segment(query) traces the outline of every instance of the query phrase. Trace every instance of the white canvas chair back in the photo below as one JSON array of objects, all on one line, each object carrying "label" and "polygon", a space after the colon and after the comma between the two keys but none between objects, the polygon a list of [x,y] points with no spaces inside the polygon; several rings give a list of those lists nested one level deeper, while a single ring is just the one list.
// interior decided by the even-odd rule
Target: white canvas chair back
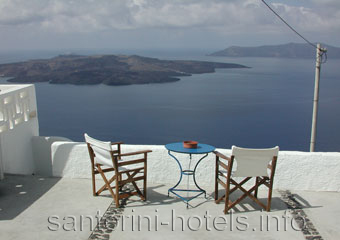
[{"label": "white canvas chair back", "polygon": [[91,145],[91,149],[92,148],[95,155],[94,159],[94,163],[97,164],[101,164],[107,166],[113,167],[113,164],[112,159],[110,153],[111,150],[112,152],[112,146],[111,142],[108,142],[100,141],[89,136],[85,133],[84,136],[87,143]]},{"label": "white canvas chair back", "polygon": [[264,176],[268,176],[268,172],[267,169],[268,165],[274,156],[278,156],[279,148],[278,146],[273,148],[263,149],[253,149],[243,148],[232,146],[232,154],[237,164],[236,171],[232,173],[234,177],[247,177]]}]

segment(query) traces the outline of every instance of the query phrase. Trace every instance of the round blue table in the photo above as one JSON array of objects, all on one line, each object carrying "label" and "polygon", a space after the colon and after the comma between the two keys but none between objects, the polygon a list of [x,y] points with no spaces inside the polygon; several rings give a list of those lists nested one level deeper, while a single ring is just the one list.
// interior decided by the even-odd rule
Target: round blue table
[{"label": "round blue table", "polygon": [[[206,198],[206,191],[197,185],[196,178],[195,176],[196,170],[200,162],[211,152],[215,150],[215,147],[207,144],[203,144],[199,143],[197,147],[198,148],[184,148],[183,146],[183,142],[176,142],[178,143],[174,143],[166,144],[165,147],[168,151],[168,153],[177,163],[179,167],[180,171],[180,178],[178,181],[172,188],[168,189],[168,197],[170,192],[174,194],[187,203],[187,209],[188,207],[188,202],[199,196],[204,193],[204,194]],[[189,154],[191,161],[193,153],[195,155],[204,154],[198,161],[195,166],[193,170],[187,169],[189,170],[183,170],[181,163],[179,161],[171,152],[173,152],[185,154]],[[183,176],[184,175],[192,175],[194,183],[197,189],[192,190],[188,189],[177,189],[176,187],[181,183]],[[181,192],[196,192],[197,194],[191,197],[184,197],[178,193]]]}]

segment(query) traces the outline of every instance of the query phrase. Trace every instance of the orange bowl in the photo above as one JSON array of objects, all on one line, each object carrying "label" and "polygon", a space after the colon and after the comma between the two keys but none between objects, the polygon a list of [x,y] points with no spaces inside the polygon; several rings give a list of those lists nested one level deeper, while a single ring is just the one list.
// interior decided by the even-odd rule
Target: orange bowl
[{"label": "orange bowl", "polygon": [[197,148],[198,142],[196,141],[183,141],[183,147],[186,148]]}]

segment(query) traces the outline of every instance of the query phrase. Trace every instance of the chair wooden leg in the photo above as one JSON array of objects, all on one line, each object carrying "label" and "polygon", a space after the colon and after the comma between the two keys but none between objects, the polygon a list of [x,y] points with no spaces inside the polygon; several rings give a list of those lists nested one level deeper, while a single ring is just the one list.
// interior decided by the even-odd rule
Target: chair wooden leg
[{"label": "chair wooden leg", "polygon": [[[125,184],[119,184],[119,191],[123,191],[123,186],[124,188]],[[118,179],[119,183],[120,182],[124,179],[123,178],[122,174],[119,174]]]},{"label": "chair wooden leg", "polygon": [[115,197],[117,197],[112,190],[111,185],[110,187],[110,183],[105,176],[104,173],[99,165],[97,165],[98,172],[100,173],[105,183],[113,198],[115,199]]},{"label": "chair wooden leg", "polygon": [[226,194],[225,199],[225,203],[224,212],[223,210],[224,214],[227,214],[229,209],[229,195],[228,198]]},{"label": "chair wooden leg", "polygon": [[274,177],[275,170],[276,168],[277,156],[274,156],[272,160],[271,169],[271,174],[269,178],[269,189],[268,193],[267,208],[267,212],[269,212],[271,208],[272,193]]},{"label": "chair wooden leg", "polygon": [[214,196],[215,202],[218,198],[218,180],[217,182],[218,176],[219,167],[218,164],[219,159],[216,155],[215,173],[215,191]]},{"label": "chair wooden leg", "polygon": [[148,200],[147,199],[147,178],[146,175],[143,181],[143,189],[144,201]]},{"label": "chair wooden leg", "polygon": [[[96,193],[98,195],[102,193],[100,192],[102,192],[108,188],[106,184],[104,184]],[[109,181],[108,179],[108,183],[110,184],[111,187],[111,183],[115,180],[115,176],[113,176]]]},{"label": "chair wooden leg", "polygon": [[272,193],[272,183],[270,183],[270,187],[268,191],[268,197],[266,211],[269,212],[270,212],[271,207]]},{"label": "chair wooden leg", "polygon": [[227,214],[229,209],[230,209],[229,203],[230,189],[230,183],[228,180],[226,186],[225,191],[226,189],[225,194],[225,203],[224,214]]},{"label": "chair wooden leg", "polygon": [[144,165],[144,178],[143,185],[144,201],[148,200],[147,199],[147,155],[145,152],[144,156],[145,160]]},{"label": "chair wooden leg", "polygon": [[120,177],[119,175],[121,174],[117,174],[116,177],[115,184],[116,182],[115,192],[116,192],[114,200],[115,200],[116,207],[119,208],[120,204],[119,206],[119,187],[120,183],[119,179]]},{"label": "chair wooden leg", "polygon": [[216,202],[218,199],[218,190],[219,192],[218,187],[218,183],[216,178],[215,181],[215,189],[214,198]]},{"label": "chair wooden leg", "polygon": [[[146,199],[144,195],[140,190],[135,181],[133,181],[131,182],[134,187],[136,191],[140,196],[143,201],[147,200]],[[132,175],[127,172],[128,179],[132,179],[133,177]],[[144,180],[144,185],[145,183],[145,178]]]},{"label": "chair wooden leg", "polygon": [[[254,193],[254,195],[257,199],[258,195],[258,187],[257,187]],[[259,180],[258,176],[257,178],[256,176],[255,185],[257,185],[259,181]]]},{"label": "chair wooden leg", "polygon": [[95,175],[94,171],[94,167],[92,167],[92,182],[93,196],[97,196],[98,195],[96,191]]}]

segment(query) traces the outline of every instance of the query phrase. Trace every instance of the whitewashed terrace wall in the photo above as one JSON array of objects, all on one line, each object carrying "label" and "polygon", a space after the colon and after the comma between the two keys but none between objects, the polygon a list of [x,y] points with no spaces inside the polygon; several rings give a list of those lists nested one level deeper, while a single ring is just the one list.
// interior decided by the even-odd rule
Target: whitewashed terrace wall
[{"label": "whitewashed terrace wall", "polygon": [[[340,153],[324,153],[320,152],[314,153],[286,151],[280,151],[275,179],[274,188],[279,189],[301,190],[322,191],[340,191]],[[51,144],[51,162],[53,176],[72,178],[90,178],[90,161],[86,144],[85,143],[65,142],[59,141]],[[154,145],[122,145],[123,152],[128,152],[149,149],[153,151],[149,154],[148,163],[148,182],[150,183],[174,185],[177,181],[179,177],[179,169],[177,164],[168,154],[164,146]],[[208,157],[201,162],[197,170],[197,181],[199,185],[213,188],[214,184],[214,180],[215,158],[213,154],[209,154]],[[182,161],[184,168],[188,165],[189,160],[187,155],[180,154],[176,154]],[[218,150],[226,155],[230,154],[230,150],[222,149]]]},{"label": "whitewashed terrace wall", "polygon": [[32,151],[32,145],[31,140],[33,136],[39,136],[39,131],[35,90],[34,85],[30,84],[16,84],[14,85],[0,85],[0,163],[3,172],[17,174],[32,174],[34,171],[34,163]]}]

